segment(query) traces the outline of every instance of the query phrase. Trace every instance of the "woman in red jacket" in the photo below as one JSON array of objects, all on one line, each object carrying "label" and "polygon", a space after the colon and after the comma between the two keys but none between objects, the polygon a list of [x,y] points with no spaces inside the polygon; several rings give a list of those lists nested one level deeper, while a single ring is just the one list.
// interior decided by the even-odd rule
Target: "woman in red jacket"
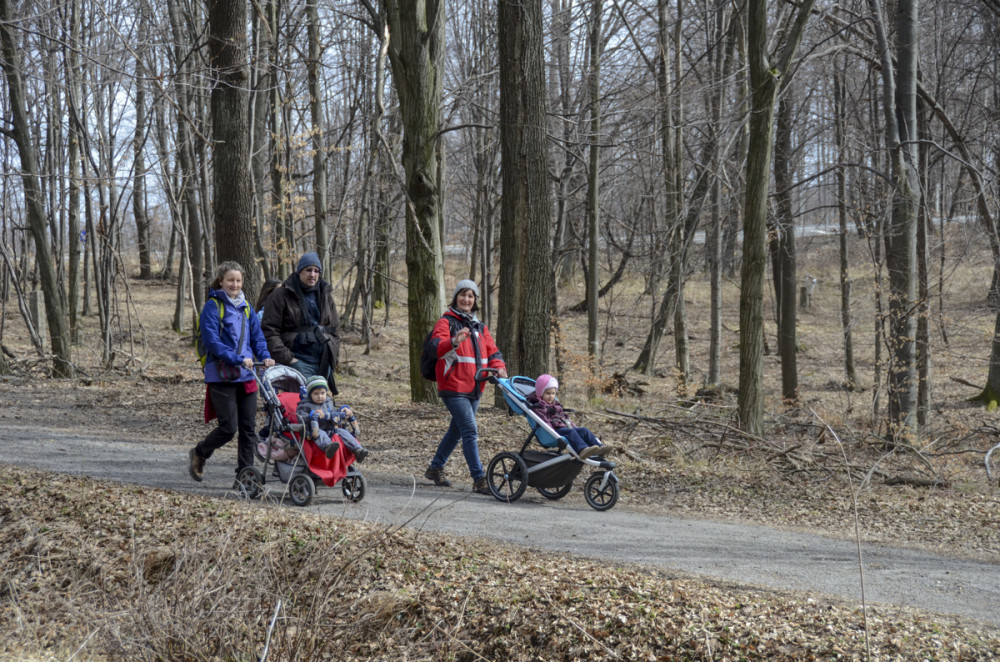
[{"label": "woman in red jacket", "polygon": [[479,456],[476,414],[485,382],[477,383],[474,378],[478,369],[482,367],[496,368],[500,377],[507,376],[502,356],[485,324],[477,318],[479,290],[474,281],[466,279],[459,282],[454,291],[450,307],[437,322],[433,330],[431,342],[437,344],[436,378],[438,393],[451,415],[451,422],[424,476],[438,486],[449,487],[451,483],[444,477],[444,466],[460,440],[473,483],[473,490],[482,494],[491,495]]}]

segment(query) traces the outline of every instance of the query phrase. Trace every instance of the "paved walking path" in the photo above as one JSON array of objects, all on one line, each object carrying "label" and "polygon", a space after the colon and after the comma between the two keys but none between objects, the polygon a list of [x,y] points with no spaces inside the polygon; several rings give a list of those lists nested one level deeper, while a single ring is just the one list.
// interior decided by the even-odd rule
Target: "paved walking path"
[{"label": "paved walking path", "polygon": [[[418,529],[493,540],[498,544],[525,547],[554,555],[569,554],[648,566],[663,571],[705,576],[746,585],[825,594],[861,605],[861,576],[856,543],[762,526],[638,513],[620,505],[605,513],[592,510],[585,502],[581,487],[559,502],[548,501],[530,489],[521,500],[508,505],[487,497],[459,489],[434,488],[425,479],[381,474],[372,466],[365,468],[369,493],[359,505],[344,501],[339,488],[320,488],[309,511],[388,524],[403,524]],[[138,444],[123,439],[70,436],[64,431],[45,430],[29,426],[9,425],[0,430],[0,462],[211,496],[231,495],[235,454],[228,445],[208,463],[205,482],[195,484],[187,474],[187,448]],[[1000,565],[906,549],[863,544],[865,599],[883,611],[901,605],[974,619],[1000,627]],[[268,483],[279,499],[283,483]]]}]

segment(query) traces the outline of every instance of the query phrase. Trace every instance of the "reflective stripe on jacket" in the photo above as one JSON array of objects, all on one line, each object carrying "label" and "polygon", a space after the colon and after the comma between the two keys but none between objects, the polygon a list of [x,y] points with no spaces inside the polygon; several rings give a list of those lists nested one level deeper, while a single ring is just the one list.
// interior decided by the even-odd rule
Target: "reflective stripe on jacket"
[{"label": "reflective stripe on jacket", "polygon": [[[431,337],[439,340],[437,347],[438,357],[436,372],[439,396],[464,396],[473,399],[478,399],[485,388],[485,381],[476,385],[475,378],[476,370],[480,367],[505,368],[502,355],[484,323],[461,317],[449,310],[445,312],[435,325]],[[460,328],[467,328],[473,333],[456,348],[452,348],[451,338]]]}]

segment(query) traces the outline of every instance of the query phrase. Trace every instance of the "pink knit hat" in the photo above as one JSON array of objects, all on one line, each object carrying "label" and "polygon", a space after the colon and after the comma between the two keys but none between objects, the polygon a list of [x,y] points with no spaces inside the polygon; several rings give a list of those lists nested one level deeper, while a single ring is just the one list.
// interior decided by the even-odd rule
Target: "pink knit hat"
[{"label": "pink knit hat", "polygon": [[559,382],[554,376],[547,374],[543,374],[536,379],[535,393],[538,398],[541,399],[544,392],[548,389],[552,388],[559,389]]}]

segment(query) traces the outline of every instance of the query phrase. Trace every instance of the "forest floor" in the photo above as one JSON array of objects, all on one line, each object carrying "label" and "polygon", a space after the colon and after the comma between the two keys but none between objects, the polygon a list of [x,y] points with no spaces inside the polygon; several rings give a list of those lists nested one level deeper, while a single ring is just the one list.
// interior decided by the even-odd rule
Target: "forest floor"
[{"label": "forest floor", "polygon": [[[446,536],[394,530],[302,512],[34,472],[0,464],[0,601],[0,623],[6,633],[0,656],[27,659],[252,659],[270,645],[271,659],[500,660],[615,659],[896,659],[986,660],[1000,657],[1000,632],[991,626],[922,612],[874,613],[821,597],[765,591],[702,579],[667,577],[639,567],[607,567],[580,559],[556,559]],[[886,397],[874,388],[874,289],[855,288],[855,351],[861,387],[845,389],[836,277],[810,264],[821,283],[811,310],[802,311],[799,329],[800,400],[794,408],[780,403],[778,358],[765,356],[769,430],[762,438],[748,438],[734,424],[738,353],[735,285],[726,285],[722,387],[684,395],[669,367],[648,378],[627,371],[647,332],[635,291],[601,303],[607,334],[600,380],[585,381],[579,334],[586,317],[563,313],[562,397],[580,420],[616,446],[623,495],[616,509],[751,523],[865,541],[1000,563],[997,485],[987,480],[982,456],[996,442],[997,415],[967,402],[985,378],[994,316],[981,304],[990,273],[983,263],[950,273],[940,313],[936,314],[931,404],[922,441],[913,448],[886,448],[879,425]],[[93,424],[184,449],[208,431],[200,418],[203,390],[189,339],[168,330],[174,295],[169,285],[132,283],[113,369],[101,368],[100,340],[89,324],[74,357],[81,375],[72,381],[43,378],[44,362],[32,356],[15,306],[5,308],[2,342],[15,356],[12,374],[2,378],[3,418],[44,428],[58,424],[67,404],[92,416]],[[369,353],[349,328],[342,349],[339,400],[356,408],[378,472],[419,477],[446,421],[441,407],[409,403],[405,305],[395,302]],[[694,282],[686,294],[696,384],[707,362],[707,289]],[[481,457],[518,446],[522,430],[499,410],[483,407]],[[657,366],[672,366],[673,343],[666,337]],[[461,458],[454,458],[449,475],[462,480]]]}]

